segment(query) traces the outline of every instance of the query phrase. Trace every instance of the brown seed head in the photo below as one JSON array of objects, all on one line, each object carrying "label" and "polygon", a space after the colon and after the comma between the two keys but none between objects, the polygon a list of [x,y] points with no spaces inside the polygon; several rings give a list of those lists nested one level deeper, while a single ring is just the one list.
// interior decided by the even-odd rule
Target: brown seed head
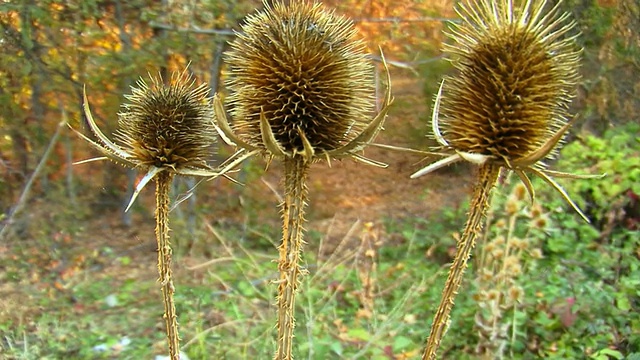
[{"label": "brown seed head", "polygon": [[321,5],[295,1],[288,6],[278,1],[271,5],[264,3],[264,10],[248,17],[227,55],[227,62],[230,66],[229,97],[232,118],[236,119],[233,128],[244,141],[259,148],[264,148],[260,128],[261,111],[267,120],[276,140],[287,153],[294,153],[303,149],[302,132],[314,149],[328,151],[339,147],[354,138],[365,125],[365,120],[369,118],[373,102],[373,67],[367,55],[365,43],[356,38],[356,30],[350,21],[324,9]]},{"label": "brown seed head", "polygon": [[522,299],[524,295],[524,291],[521,287],[517,286],[513,286],[508,289],[507,294],[507,300],[508,300],[513,303],[520,302]]},{"label": "brown seed head", "polygon": [[216,137],[211,121],[213,113],[207,84],[196,85],[195,80],[186,72],[173,74],[169,85],[165,85],[160,77],[151,77],[150,85],[142,79],[137,82],[136,87],[132,87],[132,94],[125,97],[130,101],[123,105],[119,114],[119,128],[114,137],[128,153],[132,154],[136,164],[140,166],[167,167],[175,169],[182,168],[203,168],[210,157],[211,149]]},{"label": "brown seed head", "polygon": [[456,76],[447,78],[443,85],[439,120],[441,135],[451,147],[460,152],[486,155],[513,164],[542,147],[567,121],[567,108],[573,96],[578,79],[579,51],[573,45],[573,38],[567,37],[576,23],[566,21],[568,15],[559,13],[557,5],[549,8],[546,0],[532,0],[518,6],[511,0],[467,0],[456,9],[463,23],[453,26],[448,35],[455,43],[445,46],[444,51],[452,55],[454,67],[459,71]]}]

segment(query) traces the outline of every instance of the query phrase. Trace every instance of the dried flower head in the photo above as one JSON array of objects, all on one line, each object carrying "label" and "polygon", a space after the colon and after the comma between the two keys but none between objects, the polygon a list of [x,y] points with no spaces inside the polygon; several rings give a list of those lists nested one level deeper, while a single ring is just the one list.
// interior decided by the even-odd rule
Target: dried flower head
[{"label": "dried flower head", "polygon": [[514,195],[510,196],[509,197],[505,203],[504,208],[505,211],[508,216],[512,216],[519,212],[519,205],[520,205],[517,198]]},{"label": "dried flower head", "polygon": [[513,286],[508,289],[507,294],[507,298],[511,303],[521,302],[523,297],[524,297],[524,290],[519,286]]},{"label": "dried flower head", "polygon": [[234,121],[233,126],[229,125],[226,114],[218,98],[214,99],[218,125],[231,142],[247,150],[256,150],[272,157],[290,157],[300,154],[307,159],[351,157],[378,165],[382,165],[356,154],[376,136],[381,127],[391,100],[388,90],[381,111],[371,121],[374,89],[373,66],[367,54],[364,42],[358,38],[352,22],[325,9],[320,3],[295,2],[288,4],[274,2],[272,6],[265,2],[263,10],[248,17],[227,55],[230,116]]},{"label": "dried flower head", "polygon": [[137,82],[136,87],[132,87],[132,94],[125,97],[130,101],[123,105],[119,117],[119,127],[115,134],[116,143],[109,139],[98,127],[91,113],[85,92],[83,107],[89,128],[98,141],[92,140],[81,134],[77,133],[105,156],[83,162],[106,159],[134,168],[144,169],[147,173],[139,183],[130,201],[128,209],[144,186],[160,172],[165,171],[180,175],[214,177],[221,174],[207,165],[216,136],[215,128],[211,123],[213,112],[206,83],[196,85],[195,79],[185,71],[171,75],[170,84],[166,85],[160,77],[151,77],[150,85],[142,79]]},{"label": "dried flower head", "polygon": [[551,157],[570,126],[568,106],[575,94],[576,85],[579,79],[580,50],[575,47],[573,31],[576,23],[567,20],[570,15],[559,11],[559,2],[551,7],[546,0],[528,0],[517,6],[510,0],[469,0],[460,4],[456,10],[462,19],[461,24],[454,24],[448,35],[454,42],[444,47],[444,51],[453,57],[453,64],[457,71],[457,75],[445,78],[436,97],[432,120],[434,135],[443,148],[455,153],[415,173],[412,177],[417,177],[457,161],[466,160],[478,164],[493,163],[515,172],[523,182],[533,202],[535,194],[532,185],[525,171],[540,177],[555,188],[574,208],[582,217],[586,218],[565,192],[550,176],[582,177],[548,170],[542,161]]},{"label": "dried flower head", "polygon": [[210,122],[213,117],[213,109],[208,95],[210,90],[205,82],[197,86],[194,79],[184,72],[182,74],[174,75],[169,86],[165,86],[161,77],[151,77],[150,85],[141,78],[132,89],[132,94],[124,96],[130,102],[124,104],[119,114],[119,128],[115,134],[115,139],[127,153],[132,155],[138,166],[168,167],[176,170],[184,168],[208,169],[207,163],[212,153],[211,149],[216,139],[215,130]]},{"label": "dried flower head", "polygon": [[526,189],[522,183],[519,183],[515,185],[512,191],[513,196],[519,201],[521,201],[525,199],[526,193]]},{"label": "dried flower head", "polygon": [[542,250],[539,248],[535,248],[531,250],[529,254],[533,259],[540,259],[544,258],[544,256]]},{"label": "dried flower head", "polygon": [[531,227],[537,229],[543,230],[547,227],[548,223],[548,218],[545,216],[541,216],[534,218],[531,222]]}]

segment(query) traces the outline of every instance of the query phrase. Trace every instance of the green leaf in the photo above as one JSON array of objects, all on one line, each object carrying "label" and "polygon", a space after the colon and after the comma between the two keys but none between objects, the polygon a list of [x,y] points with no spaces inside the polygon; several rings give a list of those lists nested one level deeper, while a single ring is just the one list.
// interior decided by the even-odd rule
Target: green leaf
[{"label": "green leaf", "polygon": [[625,294],[621,293],[618,293],[616,297],[616,302],[617,308],[623,311],[629,311],[631,308],[630,302],[628,298]]},{"label": "green leaf", "polygon": [[356,329],[351,329],[347,331],[348,336],[352,338],[367,341],[371,338],[371,334],[369,332],[362,328],[354,328]]},{"label": "green leaf", "polygon": [[593,359],[602,360],[609,360],[610,358],[619,359],[623,359],[624,355],[620,352],[616,350],[606,348],[598,351],[590,357]]},{"label": "green leaf", "polygon": [[337,355],[342,356],[343,354],[343,349],[344,351],[342,344],[339,342],[332,342],[329,346],[331,351]]},{"label": "green leaf", "polygon": [[410,339],[404,336],[396,336],[393,343],[393,348],[394,352],[402,351],[412,346],[414,342]]}]

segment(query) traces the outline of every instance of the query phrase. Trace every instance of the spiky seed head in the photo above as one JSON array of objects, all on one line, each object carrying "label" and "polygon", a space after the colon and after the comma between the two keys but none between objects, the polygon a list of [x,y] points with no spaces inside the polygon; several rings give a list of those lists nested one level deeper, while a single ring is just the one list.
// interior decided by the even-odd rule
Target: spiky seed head
[{"label": "spiky seed head", "polygon": [[578,78],[579,50],[574,47],[574,41],[570,34],[575,24],[566,20],[569,15],[560,13],[557,6],[549,7],[546,0],[529,0],[517,7],[512,0],[468,0],[455,9],[462,18],[462,23],[453,26],[447,35],[452,39],[453,43],[444,47],[444,51],[451,55],[458,74],[445,80],[442,92],[439,121],[442,136],[452,148],[460,152],[486,155],[513,163],[537,150],[567,122],[568,106],[574,94]]},{"label": "spiky seed head", "polygon": [[296,1],[286,5],[276,0],[272,6],[265,2],[263,10],[249,16],[226,56],[230,69],[230,78],[227,84],[230,91],[228,102],[231,114],[235,121],[233,127],[240,137],[253,146],[263,148],[260,127],[260,117],[262,111],[278,143],[286,152],[293,153],[303,150],[303,142],[300,135],[300,130],[315,150],[333,150],[354,138],[362,129],[372,110],[374,88],[372,63],[367,57],[366,47],[363,41],[357,38],[356,30],[350,21],[323,8],[321,4]]},{"label": "spiky seed head", "polygon": [[165,84],[160,76],[150,78],[150,84],[141,78],[132,89],[132,94],[125,96],[129,102],[122,105],[119,115],[119,128],[115,135],[116,140],[128,153],[132,154],[139,166],[150,166],[160,168],[204,168],[211,155],[211,148],[216,138],[216,133],[211,121],[213,114],[209,89],[205,83],[197,85],[194,78],[185,71],[172,74],[169,85]]}]

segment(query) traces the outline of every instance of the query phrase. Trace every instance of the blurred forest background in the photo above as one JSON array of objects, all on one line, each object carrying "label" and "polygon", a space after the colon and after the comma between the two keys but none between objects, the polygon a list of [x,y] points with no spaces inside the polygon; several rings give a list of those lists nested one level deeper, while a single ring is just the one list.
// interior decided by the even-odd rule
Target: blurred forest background
[{"label": "blurred forest background", "polygon": [[[0,359],[143,359],[162,352],[161,312],[154,266],[152,191],[148,189],[129,213],[122,213],[139,174],[107,162],[72,166],[73,162],[97,155],[65,125],[85,130],[81,112],[82,89],[86,86],[95,119],[108,135],[117,127],[117,112],[132,84],[141,77],[187,69],[214,91],[224,93],[225,68],[222,56],[243,18],[261,6],[261,1],[163,0],[104,1],[0,0],[0,300]],[[523,271],[509,280],[525,292],[518,302],[491,307],[478,294],[496,285],[480,281],[483,263],[475,263],[449,332],[445,358],[553,358],[640,359],[640,135],[640,5],[637,0],[565,0],[561,6],[577,20],[583,54],[582,80],[572,109],[580,116],[554,169],[584,173],[608,173],[604,180],[570,180],[562,183],[590,217],[593,224],[584,224],[541,184],[537,215],[519,198],[517,215],[500,210],[513,198],[509,181],[500,187],[491,224],[513,219],[512,232],[532,246],[517,256]],[[418,155],[373,148],[367,155],[391,165],[384,171],[349,162],[315,166],[312,174],[310,222],[306,260],[311,274],[302,287],[297,352],[310,359],[401,359],[417,357],[455,244],[455,232],[463,225],[470,167],[459,165],[415,181],[407,177],[422,164]],[[193,359],[266,358],[271,353],[274,318],[272,276],[276,272],[274,244],[279,242],[279,216],[276,207],[280,193],[277,166],[264,173],[264,162],[256,158],[246,163],[237,176],[244,188],[223,180],[199,183],[195,195],[173,210],[174,243],[177,254],[177,293],[186,354]],[[335,0],[322,3],[354,20],[379,66],[379,46],[390,64],[394,105],[379,143],[427,150],[433,143],[428,136],[431,100],[442,76],[452,70],[440,51],[448,21],[457,21],[452,0]],[[176,182],[175,199],[197,184],[192,178]],[[501,236],[498,225],[477,251]],[[221,144],[217,161],[223,161],[233,151]],[[543,214],[544,224],[531,225]]]}]

